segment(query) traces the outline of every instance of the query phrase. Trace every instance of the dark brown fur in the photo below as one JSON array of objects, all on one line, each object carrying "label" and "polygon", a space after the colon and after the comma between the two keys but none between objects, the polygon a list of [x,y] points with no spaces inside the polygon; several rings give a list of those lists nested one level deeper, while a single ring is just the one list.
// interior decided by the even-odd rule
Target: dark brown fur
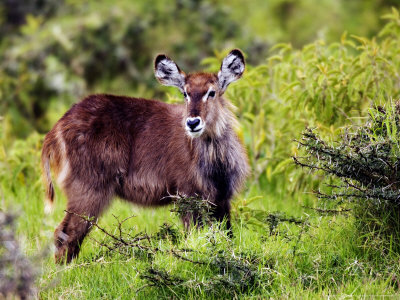
[{"label": "dark brown fur", "polygon": [[[115,195],[142,206],[155,206],[168,204],[172,200],[168,196],[177,194],[190,195],[196,194],[215,203],[217,208],[214,215],[220,220],[226,217],[229,228],[230,200],[243,182],[248,171],[246,154],[232,127],[235,120],[230,107],[230,103],[218,95],[213,101],[201,102],[201,97],[208,89],[207,84],[216,84],[217,78],[215,74],[198,73],[187,76],[186,81],[187,90],[192,100],[186,105],[173,105],[153,100],[107,95],[93,95],[74,105],[57,123],[45,137],[42,154],[42,164],[47,185],[46,199],[53,201],[54,192],[50,174],[51,167],[68,199],[67,210],[82,215],[98,218]],[[73,214],[67,214],[55,232],[56,248],[56,260],[61,263],[65,257],[67,262],[78,255],[80,246],[90,228],[88,223]],[[198,138],[190,138],[184,130],[184,119],[192,114],[202,116],[207,122],[207,130]],[[184,218],[185,226],[188,226],[189,218]]]}]

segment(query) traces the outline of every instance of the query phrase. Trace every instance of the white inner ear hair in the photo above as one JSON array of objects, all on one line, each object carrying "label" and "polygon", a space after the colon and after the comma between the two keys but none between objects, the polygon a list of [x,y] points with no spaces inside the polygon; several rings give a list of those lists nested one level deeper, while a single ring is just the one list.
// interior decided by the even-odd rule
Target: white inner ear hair
[{"label": "white inner ear hair", "polygon": [[179,70],[177,66],[172,60],[164,59],[158,63],[157,68],[155,74],[156,76],[162,84],[169,86],[175,86],[183,90],[184,80],[184,76]]},{"label": "white inner ear hair", "polygon": [[245,67],[243,61],[237,56],[233,54],[230,54],[226,57],[225,57],[221,66],[221,69],[218,74],[219,82],[219,87],[224,91],[229,84],[239,78],[243,72]]}]

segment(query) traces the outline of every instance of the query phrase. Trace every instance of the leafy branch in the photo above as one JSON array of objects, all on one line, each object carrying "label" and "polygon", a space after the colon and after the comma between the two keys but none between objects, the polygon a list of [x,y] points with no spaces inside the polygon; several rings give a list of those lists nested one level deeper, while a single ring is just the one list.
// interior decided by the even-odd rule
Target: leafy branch
[{"label": "leafy branch", "polygon": [[[341,136],[340,140],[335,143],[327,143],[312,129],[308,128],[303,132],[301,140],[296,142],[307,155],[300,157],[293,157],[294,163],[298,166],[325,174],[325,178],[333,182],[327,185],[328,191],[324,192],[320,190],[313,192],[319,199],[330,200],[340,200],[353,206],[352,212],[357,216],[357,222],[361,230],[371,234],[377,234],[399,240],[400,224],[400,151],[399,143],[400,137],[400,102],[395,104],[391,103],[385,107],[379,107],[370,110],[369,120],[363,125],[355,128],[346,128]],[[348,207],[338,210],[320,212],[339,213],[350,211]]]}]

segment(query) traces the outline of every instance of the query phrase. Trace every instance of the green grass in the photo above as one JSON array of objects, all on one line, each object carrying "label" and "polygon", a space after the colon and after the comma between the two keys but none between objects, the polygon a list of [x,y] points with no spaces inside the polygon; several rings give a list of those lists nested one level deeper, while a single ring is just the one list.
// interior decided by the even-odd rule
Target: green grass
[{"label": "green grass", "polygon": [[[108,241],[100,230],[94,229],[85,241],[79,258],[68,265],[55,265],[52,255],[52,233],[64,215],[65,197],[57,190],[54,212],[50,215],[43,215],[43,193],[38,171],[27,168],[21,171],[12,169],[2,175],[2,207],[12,210],[18,214],[17,233],[24,252],[30,257],[38,272],[37,285],[39,297],[45,299],[112,299],[149,299],[172,298],[206,299],[259,297],[290,298],[317,298],[355,296],[367,298],[371,295],[398,295],[399,284],[399,255],[395,253],[383,253],[379,247],[365,247],[354,226],[352,217],[340,215],[334,216],[320,216],[313,211],[302,207],[306,202],[308,206],[315,204],[309,194],[298,194],[292,197],[287,197],[265,194],[258,188],[252,188],[252,192],[240,194],[235,200],[233,214],[234,238],[230,239],[216,226],[195,229],[185,233],[178,217],[169,211],[171,207],[146,210],[116,199],[98,224],[116,235],[117,227],[116,215],[121,220],[132,215],[136,216],[124,223],[125,230],[133,233],[146,232],[153,235],[165,223],[177,226],[181,236],[176,246],[169,240],[153,240],[152,246],[166,251],[156,253],[150,258],[137,252],[131,256],[108,252],[93,240]],[[218,254],[233,260],[242,257],[249,261],[254,260],[257,273],[257,282],[241,291],[228,294],[210,285],[209,278],[216,278],[215,269],[210,265],[198,265],[176,258],[169,250],[183,248],[197,251],[181,255],[192,260],[212,261]],[[278,211],[305,221],[298,225],[288,222],[280,222],[274,235],[270,235],[267,221],[263,224],[250,216],[256,209],[272,212]],[[165,271],[171,276],[185,279],[184,285],[151,287],[143,277],[149,268]],[[38,155],[30,157],[32,166],[37,166]],[[14,174],[19,174],[11,185],[7,181]],[[35,178],[32,185],[26,182],[26,178]],[[247,200],[257,195],[261,197],[251,201]]]}]

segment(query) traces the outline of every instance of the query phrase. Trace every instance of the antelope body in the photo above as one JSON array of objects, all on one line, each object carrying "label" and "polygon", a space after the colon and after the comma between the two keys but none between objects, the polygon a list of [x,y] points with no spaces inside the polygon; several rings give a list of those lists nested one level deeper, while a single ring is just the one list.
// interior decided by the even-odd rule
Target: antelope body
[{"label": "antelope body", "polygon": [[[76,104],[62,117],[45,137],[42,154],[42,166],[47,187],[46,198],[51,205],[53,201],[54,191],[50,173],[50,169],[68,198],[67,210],[76,214],[67,213],[55,231],[56,261],[61,263],[64,259],[68,262],[78,255],[81,243],[90,229],[89,223],[76,216],[81,215],[97,218],[115,196],[140,205],[149,206],[165,205],[171,202],[171,195],[181,194],[190,196],[197,195],[215,204],[215,217],[219,220],[226,218],[229,229],[230,201],[234,193],[238,191],[248,172],[247,157],[245,151],[233,129],[236,119],[231,110],[231,104],[221,96],[230,83],[240,78],[244,70],[244,59],[242,53],[236,49],[231,51],[223,61],[218,74],[201,73],[184,74],[174,62],[164,55],[159,55],[155,61],[155,75],[162,84],[177,86],[184,95],[186,105],[173,105],[153,100],[107,95],[93,95]],[[188,226],[195,216],[183,217],[184,225]]]}]

